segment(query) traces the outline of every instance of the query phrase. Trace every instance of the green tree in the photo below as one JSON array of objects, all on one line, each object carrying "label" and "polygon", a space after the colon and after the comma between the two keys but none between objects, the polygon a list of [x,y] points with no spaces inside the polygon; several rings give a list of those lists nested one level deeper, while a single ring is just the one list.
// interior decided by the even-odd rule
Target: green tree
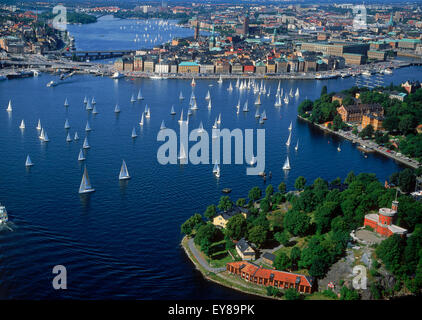
[{"label": "green tree", "polygon": [[351,183],[355,180],[356,176],[355,177],[354,171],[350,171],[347,176],[344,182],[344,183],[349,185]]},{"label": "green tree", "polygon": [[306,180],[303,176],[299,176],[295,181],[294,187],[298,190],[303,190],[306,184]]},{"label": "green tree", "polygon": [[321,96],[326,95],[327,95],[328,89],[327,91],[327,87],[328,86],[324,85],[321,91]]},{"label": "green tree", "polygon": [[281,244],[285,246],[287,246],[289,243],[290,236],[289,236],[288,232],[284,231],[285,232],[278,232],[274,234],[274,239]]},{"label": "green tree", "polygon": [[372,125],[370,124],[360,131],[362,132],[359,133],[359,137],[364,138],[370,138],[372,137],[374,133],[374,129]]},{"label": "green tree", "polygon": [[286,300],[300,300],[301,298],[301,297],[300,293],[295,290],[296,289],[290,288],[288,289],[286,289],[284,293],[284,296]]},{"label": "green tree", "polygon": [[222,234],[220,230],[215,227],[212,223],[207,223],[209,224],[202,225],[198,229],[194,239],[195,244],[199,245],[201,249],[206,255],[210,255],[210,250],[212,243],[221,237],[222,237]]},{"label": "green tree", "polygon": [[244,198],[240,198],[236,201],[236,205],[239,207],[244,207],[246,203],[246,199]]},{"label": "green tree", "polygon": [[248,232],[248,240],[255,244],[259,247],[266,241],[267,237],[267,230],[262,226],[258,225],[251,228]]},{"label": "green tree", "polygon": [[358,292],[352,289],[350,289],[345,286],[343,286],[340,290],[340,300],[360,300],[360,296]]},{"label": "green tree", "polygon": [[310,217],[307,215],[305,213],[293,210],[289,210],[286,214],[284,218],[284,226],[287,231],[296,236],[302,236],[306,235],[310,228]]},{"label": "green tree", "polygon": [[286,191],[286,184],[283,182],[281,182],[278,187],[279,192],[282,194],[284,194]]},{"label": "green tree", "polygon": [[291,267],[293,270],[297,270],[298,269],[298,265],[301,255],[301,251],[299,247],[295,246],[296,247],[293,247],[290,253]]},{"label": "green tree", "polygon": [[404,249],[404,243],[402,238],[398,235],[393,235],[380,243],[380,245],[376,248],[376,252],[377,256],[381,258],[385,265],[387,269],[395,274],[398,273],[401,268],[402,264],[402,256]]},{"label": "green tree", "polygon": [[272,185],[270,184],[269,184],[266,189],[265,191],[266,195],[266,198],[270,198],[273,194],[274,193],[274,189]]},{"label": "green tree", "polygon": [[290,270],[291,266],[291,261],[289,257],[283,251],[276,256],[274,263],[274,267],[278,270],[283,270],[285,271]]},{"label": "green tree", "polygon": [[229,219],[226,225],[226,234],[231,238],[235,240],[239,240],[243,237],[245,236],[247,229],[247,224],[245,219],[242,214],[237,214]]},{"label": "green tree", "polygon": [[248,196],[248,198],[253,201],[255,201],[261,198],[262,194],[261,189],[258,187],[254,187],[249,191]]},{"label": "green tree", "polygon": [[406,168],[399,173],[398,181],[398,185],[399,185],[401,191],[406,192],[413,192],[415,188],[416,178],[412,170],[408,168]]},{"label": "green tree", "polygon": [[198,227],[203,224],[204,224],[204,222],[201,215],[197,213],[196,213],[183,223],[181,227],[181,232],[185,234],[186,235],[190,236],[196,227]]},{"label": "green tree", "polygon": [[218,206],[219,209],[224,211],[228,211],[232,209],[233,207],[233,203],[230,198],[229,196],[222,196],[220,199]]},{"label": "green tree", "polygon": [[213,203],[212,205],[208,206],[204,214],[204,215],[207,219],[212,220],[213,218],[216,214],[216,207]]},{"label": "green tree", "polygon": [[260,209],[261,209],[263,213],[267,213],[268,212],[270,208],[270,204],[268,200],[265,198],[260,201]]}]

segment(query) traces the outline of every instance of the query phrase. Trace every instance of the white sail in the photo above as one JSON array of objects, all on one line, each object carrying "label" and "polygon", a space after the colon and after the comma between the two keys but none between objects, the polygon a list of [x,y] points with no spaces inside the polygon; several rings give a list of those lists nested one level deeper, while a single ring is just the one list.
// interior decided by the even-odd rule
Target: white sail
[{"label": "white sail", "polygon": [[216,162],[213,168],[213,173],[214,173],[218,172],[219,168],[218,162]]},{"label": "white sail", "polygon": [[212,127],[213,129],[217,129],[218,127],[217,118],[216,118],[214,123]]},{"label": "white sail", "polygon": [[265,110],[264,110],[261,116],[262,120],[267,120],[267,118]]},{"label": "white sail", "polygon": [[220,125],[221,125],[221,113],[220,113],[217,120],[217,124]]},{"label": "white sail", "polygon": [[143,100],[143,97],[141,93],[141,90],[139,89],[137,97],[138,100]]},{"label": "white sail", "polygon": [[45,136],[44,130],[42,127],[41,132],[39,138],[40,140],[44,140]]},{"label": "white sail", "polygon": [[191,86],[195,86],[196,85],[195,80],[196,79],[192,78]]},{"label": "white sail", "polygon": [[91,131],[92,130],[88,121],[87,120],[85,131]]},{"label": "white sail", "polygon": [[299,140],[297,140],[297,143],[295,147],[295,151],[299,150],[298,149]]},{"label": "white sail", "polygon": [[289,96],[292,97],[293,97],[293,94],[292,87],[289,92]]},{"label": "white sail", "polygon": [[68,107],[69,105],[67,98],[66,97],[64,104],[65,107]]},{"label": "white sail", "polygon": [[288,140],[286,142],[286,146],[290,146],[291,138],[291,131],[289,134]]},{"label": "white sail", "polygon": [[182,124],[183,122],[183,111],[182,109],[180,119],[178,120],[179,124]]},{"label": "white sail", "polygon": [[209,100],[208,105],[208,109],[211,110],[212,109],[212,105],[211,100]]},{"label": "white sail", "polygon": [[84,102],[83,100],[84,104],[87,104],[88,100],[86,96],[84,98]]},{"label": "white sail", "polygon": [[120,108],[118,104],[116,104],[114,111],[116,113],[120,113]]},{"label": "white sail", "polygon": [[19,128],[21,129],[25,129],[26,125],[25,127],[25,123],[24,120],[22,120],[20,125]]},{"label": "white sail", "polygon": [[249,163],[252,167],[255,163],[256,161],[256,159],[253,155]]},{"label": "white sail", "polygon": [[78,161],[84,161],[86,159],[82,149],[80,149],[80,152],[78,156]]},{"label": "white sail", "polygon": [[79,137],[77,132],[75,132],[74,139],[75,141],[79,140]]},{"label": "white sail", "polygon": [[132,138],[136,138],[137,136],[136,130],[137,129],[133,128],[132,132],[132,136],[131,134]]},{"label": "white sail", "polygon": [[92,113],[94,114],[98,114],[98,112],[96,106],[94,106]]},{"label": "white sail", "polygon": [[139,123],[140,126],[143,126],[144,122],[144,113],[142,113],[140,122]]},{"label": "white sail", "polygon": [[69,133],[68,132],[66,139],[67,142],[71,142],[72,140],[72,138],[71,138]]},{"label": "white sail", "polygon": [[10,99],[9,101],[8,106],[6,110],[7,112],[11,112],[12,110],[12,104]]},{"label": "white sail", "polygon": [[70,125],[68,119],[66,119],[64,127],[65,129],[69,129],[70,127]]},{"label": "white sail", "polygon": [[132,103],[136,101],[136,99],[135,99],[133,94],[132,93],[131,100]]},{"label": "white sail", "polygon": [[337,148],[337,151],[341,152],[339,151],[341,151],[340,144],[339,144]]},{"label": "white sail", "polygon": [[261,105],[261,94],[258,94],[257,98],[255,102],[255,105]]},{"label": "white sail", "polygon": [[292,129],[292,122],[291,122],[288,128],[289,131],[293,130]]},{"label": "white sail", "polygon": [[286,159],[286,160],[283,166],[283,170],[289,170],[291,169],[288,155]]},{"label": "white sail", "polygon": [[28,167],[33,166],[33,162],[31,160],[29,155],[27,155],[26,162],[25,161],[25,166]]},{"label": "white sail", "polygon": [[209,100],[211,98],[209,89],[205,98],[207,100]]},{"label": "white sail", "polygon": [[220,84],[224,82],[223,81],[221,74],[218,81],[216,81]]},{"label": "white sail", "polygon": [[96,104],[95,98],[93,97],[91,101],[91,104],[94,105]]},{"label": "white sail", "polygon": [[43,129],[42,128],[40,119],[39,118],[38,123],[36,129],[39,130]]},{"label": "white sail", "polygon": [[92,110],[92,107],[89,101],[88,101],[86,105],[86,110]]},{"label": "white sail", "polygon": [[83,175],[79,190],[80,195],[81,194],[93,192],[96,190],[94,189],[93,189],[89,178],[86,166],[85,166]]},{"label": "white sail", "polygon": [[258,110],[256,110],[255,117],[256,118],[260,118],[260,114],[259,114]]},{"label": "white sail", "polygon": [[49,142],[50,140],[49,139],[46,131],[44,131],[44,137],[43,141],[45,142]]},{"label": "white sail", "polygon": [[166,129],[165,123],[163,119],[160,127],[160,130]]},{"label": "white sail", "polygon": [[184,100],[184,97],[182,92],[180,92],[179,98],[180,100]]},{"label": "white sail", "polygon": [[221,173],[220,167],[217,163],[217,166],[215,174],[216,177],[219,178]]},{"label": "white sail", "polygon": [[171,112],[170,113],[171,115],[175,115],[176,113],[174,110],[174,106],[171,107]]},{"label": "white sail", "polygon": [[233,91],[233,87],[231,81],[227,90],[230,92]]},{"label": "white sail", "polygon": [[145,115],[146,118],[150,118],[150,109],[149,106],[146,112]]},{"label": "white sail", "polygon": [[86,149],[90,148],[89,141],[88,143],[88,139],[89,138],[85,137],[83,145],[83,148]]},{"label": "white sail", "polygon": [[249,112],[248,105],[248,101],[246,101],[243,108],[243,112]]},{"label": "white sail", "polygon": [[119,175],[119,180],[126,180],[131,178],[128,171],[125,161],[123,159],[121,169]]},{"label": "white sail", "polygon": [[298,97],[299,97],[300,93],[299,92],[299,88],[297,88],[296,91],[295,96]]},{"label": "white sail", "polygon": [[184,160],[182,159],[187,159],[186,153],[185,150],[183,143],[180,146],[180,151],[178,159]]}]

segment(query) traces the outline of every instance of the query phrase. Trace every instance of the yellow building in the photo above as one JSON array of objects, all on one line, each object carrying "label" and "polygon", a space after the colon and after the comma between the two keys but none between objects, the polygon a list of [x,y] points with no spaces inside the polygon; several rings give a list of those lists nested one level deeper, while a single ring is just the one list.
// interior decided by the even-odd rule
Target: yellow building
[{"label": "yellow building", "polygon": [[241,213],[245,219],[247,218],[247,214],[248,214],[247,210],[242,208],[241,209],[237,208],[229,212],[224,212],[220,214],[213,218],[213,222],[212,222],[215,226],[219,226],[220,227],[225,228],[229,219],[238,214]]},{"label": "yellow building", "polygon": [[383,126],[382,128],[383,122],[383,117],[375,114],[364,114],[362,117],[362,121],[361,126],[362,124],[362,129],[371,124],[375,131],[383,130]]},{"label": "yellow building", "polygon": [[178,66],[178,72],[181,73],[199,73],[200,69],[200,65],[194,62],[181,62]]}]

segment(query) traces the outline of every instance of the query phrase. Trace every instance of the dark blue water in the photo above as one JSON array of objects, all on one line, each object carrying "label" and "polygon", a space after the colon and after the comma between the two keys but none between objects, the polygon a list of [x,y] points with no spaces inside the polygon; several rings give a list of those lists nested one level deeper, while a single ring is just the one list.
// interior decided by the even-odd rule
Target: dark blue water
[{"label": "dark blue water", "polygon": [[[70,297],[77,298],[195,299],[240,298],[244,295],[205,281],[186,257],[179,245],[181,238],[180,225],[195,212],[203,212],[207,205],[218,202],[223,187],[233,188],[232,199],[246,197],[249,189],[256,185],[265,188],[263,180],[256,176],[246,176],[246,165],[223,165],[220,180],[212,175],[212,165],[159,165],[155,155],[160,144],[156,140],[161,121],[165,120],[167,127],[177,129],[181,109],[187,110],[188,98],[181,104],[177,98],[181,90],[186,98],[191,94],[190,80],[118,80],[89,76],[75,76],[52,88],[47,88],[46,83],[58,77],[44,74],[40,77],[0,82],[0,200],[8,209],[13,231],[0,231],[0,298],[26,298],[33,299]],[[323,81],[282,81],[283,90],[300,87],[301,97],[278,109],[273,106],[277,82],[266,82],[267,88],[271,87],[271,97],[262,99],[263,104],[259,108],[266,111],[268,119],[263,127],[266,131],[266,170],[273,173],[272,183],[275,187],[284,180],[290,189],[300,174],[310,182],[320,176],[329,180],[346,176],[349,171],[375,173],[382,180],[401,168],[393,161],[372,153],[366,158],[349,142],[341,141],[342,152],[337,151],[338,140],[296,120],[298,103],[306,96],[311,99],[317,98],[323,85],[327,85],[329,91],[337,91],[354,85],[354,78]],[[254,93],[241,93],[242,106],[247,97],[252,112],[236,115],[235,107],[239,97],[239,91],[227,92],[228,82],[220,86],[214,81],[198,81],[195,90],[199,108],[191,118],[189,128],[197,128],[201,120],[208,131],[221,111],[223,128],[262,128],[255,119]],[[80,197],[78,191],[83,168],[77,159],[85,134],[84,128],[88,118],[93,131],[87,134],[91,145],[86,162],[91,180],[96,192],[87,197]],[[60,263],[68,269],[68,290],[59,292],[52,289],[52,268]],[[421,68],[412,67],[395,71],[393,76],[388,77],[387,83],[421,78]],[[132,179],[125,184],[118,183],[118,175],[122,159],[126,160]],[[96,98],[99,115],[88,114],[83,105],[84,95]],[[293,120],[292,147],[300,139],[298,153],[285,147],[289,122]],[[40,142],[36,128],[39,117],[51,141],[47,144]],[[81,141],[66,143],[65,119],[69,119],[71,137],[77,129]],[[147,103],[151,110],[151,117],[140,130],[138,123]],[[286,176],[281,169],[288,151],[292,168]],[[145,100],[131,104],[130,97],[138,92],[140,87]],[[204,97],[209,88],[212,96],[213,109],[208,111]],[[28,153],[35,165],[29,171],[23,166]],[[9,99],[12,99],[13,111],[10,115],[5,110]],[[133,141],[130,136],[133,127],[137,128],[139,137]],[[173,117],[168,114],[173,103],[178,114]],[[113,111],[118,102],[122,111],[117,117]],[[18,127],[23,118],[27,128],[22,132]],[[63,105],[66,96],[70,104],[68,110]]]}]

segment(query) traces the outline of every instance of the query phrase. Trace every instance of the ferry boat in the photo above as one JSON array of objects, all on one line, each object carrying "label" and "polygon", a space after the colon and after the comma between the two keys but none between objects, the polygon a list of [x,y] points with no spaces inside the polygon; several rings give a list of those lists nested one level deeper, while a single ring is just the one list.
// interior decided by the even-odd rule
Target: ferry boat
[{"label": "ferry boat", "polygon": [[5,224],[8,222],[8,216],[5,206],[1,205],[1,202],[0,204],[0,225]]}]

